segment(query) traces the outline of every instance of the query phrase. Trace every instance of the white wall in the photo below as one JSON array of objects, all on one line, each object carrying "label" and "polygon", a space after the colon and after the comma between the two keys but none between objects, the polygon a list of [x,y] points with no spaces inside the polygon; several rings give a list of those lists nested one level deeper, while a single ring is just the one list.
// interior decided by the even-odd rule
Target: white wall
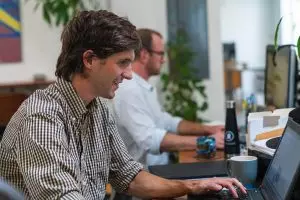
[{"label": "white wall", "polygon": [[297,7],[295,7],[295,0],[282,0],[280,5],[281,11],[283,18],[282,23],[281,21],[280,29],[282,33],[281,36],[281,40],[282,44],[295,44],[298,38],[298,32],[296,32],[296,37],[294,37],[295,35],[294,36],[295,31],[294,28],[297,30],[299,29],[298,26],[293,28],[293,20],[297,20],[298,19],[293,19],[294,17],[297,13],[299,8]]},{"label": "white wall", "polygon": [[139,28],[152,28],[158,31],[165,37],[167,36],[167,29],[166,6],[166,0],[111,0],[111,10],[120,16],[124,16],[128,17],[131,22]]},{"label": "white wall", "polygon": [[[128,17],[129,20],[138,28],[150,28],[155,30],[161,33],[167,41],[167,26],[166,9],[167,11],[166,4],[166,0],[150,0],[152,1],[146,0],[110,0],[110,10],[120,16]],[[150,78],[150,83],[160,88],[159,76],[155,76]],[[163,98],[160,94],[159,98],[162,103]]]},{"label": "white wall", "polygon": [[225,96],[224,87],[223,64],[223,60],[221,40],[220,7],[220,0],[207,0],[208,27],[208,31],[209,59],[209,67],[210,79],[205,81],[207,88],[208,100],[209,104],[209,108],[205,115],[208,119],[221,121],[225,121]]},{"label": "white wall", "polygon": [[250,68],[260,68],[265,66],[265,48],[267,44],[272,44],[273,42],[274,34],[277,21],[280,19],[280,0],[221,0],[221,36],[222,42],[230,42],[234,41],[236,44],[236,57],[238,62],[246,62]]},{"label": "white wall", "polygon": [[[221,49],[220,22],[220,16],[219,12],[220,4],[220,0],[214,0],[212,1],[207,1],[208,15],[208,23],[209,47],[210,79],[205,81],[207,88],[209,107],[208,111],[204,113],[205,117],[213,120],[224,121],[225,117],[224,104],[225,99],[224,94],[222,53]],[[162,33],[165,38],[167,37],[167,27],[166,0],[112,0],[111,7],[112,11],[122,16],[127,16],[131,22],[132,22],[139,28],[145,27],[154,29]],[[150,81],[155,84],[158,80],[157,77]]]},{"label": "white wall", "polygon": [[21,3],[20,9],[21,13],[21,22],[22,28],[21,39],[22,57],[22,61],[18,63],[3,64],[2,62],[0,65],[0,83],[4,83],[18,81],[28,81],[33,79],[33,75],[38,73],[45,74],[48,79],[54,79],[54,74],[56,59],[59,53],[60,47],[60,43],[59,39],[61,28],[52,28],[47,25],[42,19],[40,10],[33,12],[34,4],[35,1],[29,1],[25,4],[24,1],[20,1]]},{"label": "white wall", "polygon": [[[42,73],[46,75],[48,79],[55,79],[54,75],[56,60],[60,50],[60,43],[59,39],[62,28],[50,28],[43,20],[40,11],[33,13],[34,1],[29,1],[25,4],[21,1],[23,5],[21,6],[22,36],[22,50],[23,60],[21,63],[5,64],[0,64],[0,83],[32,80],[33,75],[37,73]],[[224,120],[224,109],[223,72],[220,33],[220,16],[219,12],[220,4],[220,0],[208,1],[208,21],[209,37],[210,71],[211,79],[206,81],[209,104],[209,110],[205,113],[205,117],[215,120]],[[158,30],[166,39],[167,35],[166,0],[102,0],[102,8],[106,8],[122,16],[127,16],[131,22],[139,28],[146,27]],[[159,80],[154,78],[151,82],[155,83]]]}]

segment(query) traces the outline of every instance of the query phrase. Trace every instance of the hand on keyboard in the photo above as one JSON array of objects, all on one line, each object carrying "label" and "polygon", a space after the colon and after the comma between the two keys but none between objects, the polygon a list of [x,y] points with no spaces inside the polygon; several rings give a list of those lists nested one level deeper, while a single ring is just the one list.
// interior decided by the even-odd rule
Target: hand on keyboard
[{"label": "hand on keyboard", "polygon": [[237,199],[244,200],[248,199],[248,197],[247,193],[242,192],[239,188],[235,187],[236,193],[238,194],[238,198],[235,198],[229,190],[224,188],[220,191],[216,193],[217,197],[217,199]]},{"label": "hand on keyboard", "polygon": [[248,194],[243,193],[240,189],[237,189],[236,192],[237,192],[239,197],[238,198],[234,198],[232,194],[229,190],[224,188],[218,192],[211,192],[199,195],[193,196],[194,195],[189,195],[188,200],[198,200],[202,199],[209,200],[231,200],[235,199],[244,200],[248,200]]},{"label": "hand on keyboard", "polygon": [[246,190],[245,188],[237,179],[233,178],[207,178],[209,179],[197,180],[186,180],[184,181],[187,185],[188,188],[190,188],[191,194],[198,195],[196,194],[215,193],[222,190],[222,188],[226,188],[231,195],[235,198],[238,198],[238,191],[234,188],[239,188],[239,192],[244,193],[242,194],[246,194]]}]

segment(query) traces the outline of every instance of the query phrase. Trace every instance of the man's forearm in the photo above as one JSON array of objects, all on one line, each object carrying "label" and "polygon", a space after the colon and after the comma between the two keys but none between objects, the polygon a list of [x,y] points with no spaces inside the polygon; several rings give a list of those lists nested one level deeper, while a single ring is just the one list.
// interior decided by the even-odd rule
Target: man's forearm
[{"label": "man's forearm", "polygon": [[181,181],[169,180],[158,177],[144,171],[142,171],[138,173],[138,174],[133,180],[130,184],[127,192],[129,195],[136,196],[136,197],[149,199],[156,198],[170,198],[179,197],[184,195],[188,193],[190,193],[190,189],[188,187],[185,183]]},{"label": "man's forearm", "polygon": [[233,188],[238,187],[246,195],[246,190],[244,186],[237,179],[233,178],[213,178],[198,180],[169,180],[161,178],[144,171],[140,171],[130,184],[127,193],[133,196],[150,199],[157,198],[173,198],[183,196],[187,194],[203,194],[209,192],[215,192],[219,191],[224,187],[228,189],[232,194],[234,198],[238,198],[237,191]]},{"label": "man's forearm", "polygon": [[207,135],[208,133],[208,127],[199,123],[189,121],[185,120],[182,120],[178,125],[177,130],[179,134],[184,135]]},{"label": "man's forearm", "polygon": [[164,137],[160,144],[160,151],[166,151],[170,152],[177,151],[192,150],[196,149],[197,146],[196,145],[197,137],[195,136],[182,136],[174,134],[168,133],[167,133]]}]

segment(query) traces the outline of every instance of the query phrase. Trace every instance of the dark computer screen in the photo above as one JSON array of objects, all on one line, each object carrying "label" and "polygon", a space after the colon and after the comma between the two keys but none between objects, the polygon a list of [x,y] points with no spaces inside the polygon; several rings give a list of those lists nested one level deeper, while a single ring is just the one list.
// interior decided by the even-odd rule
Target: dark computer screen
[{"label": "dark computer screen", "polygon": [[297,178],[299,167],[300,162],[300,158],[296,156],[295,157],[287,156],[300,151],[300,135],[299,133],[300,129],[300,125],[296,123],[291,120],[290,119],[286,127],[282,138],[280,144],[266,173],[262,183],[262,192],[265,194],[263,195],[268,197],[268,199],[277,200],[283,200],[287,199],[290,194],[289,193],[293,186],[295,178]]},{"label": "dark computer screen", "polygon": [[223,43],[223,59],[226,60],[235,60],[236,58],[235,43]]},{"label": "dark computer screen", "polygon": [[296,47],[292,45],[288,45],[280,46],[278,50],[275,55],[275,50],[273,45],[267,45],[266,58],[265,81],[265,102],[266,106],[272,106],[275,108],[281,108],[294,107],[296,100],[295,101],[296,93],[296,80],[298,69],[298,64],[296,51]]}]

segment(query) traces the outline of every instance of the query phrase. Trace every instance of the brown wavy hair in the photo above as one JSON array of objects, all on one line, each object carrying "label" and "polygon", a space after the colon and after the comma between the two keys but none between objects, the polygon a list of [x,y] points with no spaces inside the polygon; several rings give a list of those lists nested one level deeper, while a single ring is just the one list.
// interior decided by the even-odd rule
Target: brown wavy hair
[{"label": "brown wavy hair", "polygon": [[78,13],[65,27],[62,33],[61,38],[62,45],[61,52],[58,58],[57,62],[55,75],[68,81],[70,81],[72,74],[77,73],[84,73],[84,68],[82,57],[83,53],[87,50],[91,50],[101,59],[105,59],[113,54],[129,50],[138,50],[141,46],[141,42],[135,26],[132,24],[125,18],[120,17],[113,13],[103,10],[97,11],[83,11]]},{"label": "brown wavy hair", "polygon": [[163,37],[159,32],[152,29],[144,28],[142,28],[137,30],[138,34],[141,39],[141,48],[136,49],[135,54],[135,59],[138,59],[140,56],[140,52],[142,48],[147,49],[145,50],[151,51],[152,49],[152,44],[153,38],[152,40],[152,35],[156,35],[160,37],[160,38],[164,38]]}]

